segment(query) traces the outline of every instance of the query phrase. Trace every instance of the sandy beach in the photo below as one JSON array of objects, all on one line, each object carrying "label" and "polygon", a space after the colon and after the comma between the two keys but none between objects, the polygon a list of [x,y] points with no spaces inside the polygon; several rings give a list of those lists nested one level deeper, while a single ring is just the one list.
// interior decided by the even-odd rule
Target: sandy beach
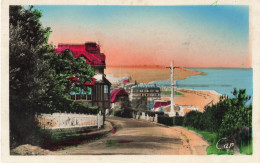
[{"label": "sandy beach", "polygon": [[[197,106],[199,110],[199,111],[203,112],[205,106],[214,104],[218,103],[220,98],[221,94],[218,93],[214,91],[208,90],[207,91],[201,90],[182,89],[181,89],[177,89],[177,91],[182,93],[184,95],[182,96],[176,96],[175,99],[175,104],[180,105],[190,105]],[[161,99],[164,100],[170,100],[170,97],[165,97]]]},{"label": "sandy beach", "polygon": [[[170,80],[170,69],[161,67],[157,68],[151,67],[153,68],[147,67],[107,67],[105,70],[105,74],[110,75],[112,74],[115,77],[127,77],[131,79],[131,82],[138,81],[136,82],[143,83],[148,83],[153,81],[164,80]],[[174,71],[174,78],[175,80],[179,80],[187,78],[187,77],[197,75],[199,75],[203,72],[190,70],[183,68],[176,68]]]}]

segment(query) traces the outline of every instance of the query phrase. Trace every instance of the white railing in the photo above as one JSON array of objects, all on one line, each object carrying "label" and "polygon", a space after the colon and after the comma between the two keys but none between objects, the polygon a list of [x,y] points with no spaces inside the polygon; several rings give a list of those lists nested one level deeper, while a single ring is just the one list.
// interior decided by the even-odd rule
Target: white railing
[{"label": "white railing", "polygon": [[36,115],[36,119],[38,122],[40,127],[46,129],[62,129],[69,128],[88,127],[96,127],[101,128],[101,127],[103,124],[103,117],[101,114],[93,115],[80,114],[68,113],[54,113],[52,114],[44,114]]}]

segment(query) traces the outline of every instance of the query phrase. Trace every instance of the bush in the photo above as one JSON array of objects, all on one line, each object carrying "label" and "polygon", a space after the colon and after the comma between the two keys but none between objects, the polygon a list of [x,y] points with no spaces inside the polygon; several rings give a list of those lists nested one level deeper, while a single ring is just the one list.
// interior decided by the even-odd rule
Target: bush
[{"label": "bush", "polygon": [[123,109],[121,113],[121,116],[125,118],[132,118],[132,114],[133,110],[129,109]]},{"label": "bush", "polygon": [[114,116],[122,117],[121,116],[121,110],[113,109],[112,114]]},{"label": "bush", "polygon": [[99,113],[100,109],[99,107],[89,107],[88,103],[84,102],[84,103],[73,102],[73,103],[70,109],[66,110],[66,112],[71,112],[81,114],[90,114],[94,115],[93,114],[95,115]]},{"label": "bush", "polygon": [[163,116],[164,114],[164,112],[155,112],[149,111],[145,111],[145,114],[150,116],[155,117],[155,115],[156,113],[159,117],[159,115]]},{"label": "bush", "polygon": [[188,113],[187,113],[185,117],[184,118],[184,123],[183,121],[184,126],[195,127],[193,128],[200,129],[202,125],[201,121],[202,113],[198,111],[192,111]]},{"label": "bush", "polygon": [[184,121],[184,117],[176,116],[175,118],[174,116],[173,122],[174,120],[174,125],[181,126],[182,126]]},{"label": "bush", "polygon": [[169,126],[173,126],[174,124],[174,122],[173,117],[159,116],[158,117],[158,123],[159,123]]},{"label": "bush", "polygon": [[[252,127],[252,105],[248,106],[249,107],[245,106],[245,104],[248,98],[246,95],[246,91],[244,90],[239,90],[239,94],[236,90],[234,90],[236,98],[227,100],[231,106],[227,111],[222,120],[222,122],[219,129],[219,136],[221,137],[225,137],[232,138],[237,140],[238,138],[238,132],[244,127],[248,127],[246,128],[251,129]],[[250,133],[247,134],[250,135]]]},{"label": "bush", "polygon": [[133,99],[131,103],[133,109],[134,108],[135,110],[142,111],[147,111],[148,109],[147,105],[148,107],[147,97],[141,97],[141,99]]}]

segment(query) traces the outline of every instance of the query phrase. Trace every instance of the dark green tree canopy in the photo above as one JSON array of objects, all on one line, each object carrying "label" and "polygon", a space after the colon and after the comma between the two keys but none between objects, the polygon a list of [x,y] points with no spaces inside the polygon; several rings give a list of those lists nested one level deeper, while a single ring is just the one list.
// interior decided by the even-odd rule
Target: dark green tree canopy
[{"label": "dark green tree canopy", "polygon": [[[73,55],[67,50],[60,55],[51,52],[53,46],[48,44],[48,39],[51,32],[49,27],[44,27],[40,21],[42,14],[39,10],[35,9],[31,5],[27,8],[20,6],[10,6],[9,18],[9,61],[10,109],[10,134],[11,146],[16,143],[30,143],[32,132],[27,128],[33,129],[37,128],[35,122],[35,113],[71,112],[76,108],[82,108],[82,106],[73,102],[70,98],[69,92],[73,86],[81,87],[81,88],[86,89],[83,84],[87,81],[91,81],[94,74],[94,72],[90,65],[87,64],[80,59],[74,59]],[[67,79],[72,75],[78,77],[80,81],[77,83],[73,83]]]}]

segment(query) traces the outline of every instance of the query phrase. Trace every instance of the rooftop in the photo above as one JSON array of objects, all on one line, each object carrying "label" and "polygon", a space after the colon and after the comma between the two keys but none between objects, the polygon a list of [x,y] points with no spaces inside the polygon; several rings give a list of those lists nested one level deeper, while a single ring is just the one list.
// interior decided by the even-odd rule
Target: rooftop
[{"label": "rooftop", "polygon": [[141,84],[139,85],[133,86],[133,88],[160,88],[154,84]]},{"label": "rooftop", "polygon": [[55,49],[53,49],[53,52],[60,54],[64,51],[66,50],[70,50],[75,58],[82,57],[84,57],[85,61],[92,66],[105,66],[105,55],[102,53],[100,53],[100,46],[97,44],[93,42],[88,42],[84,44],[58,44],[58,47]]},{"label": "rooftop", "polygon": [[123,89],[116,89],[111,93],[111,97],[110,101],[111,103],[115,102],[116,98],[116,97],[121,96],[128,96],[128,93]]}]

